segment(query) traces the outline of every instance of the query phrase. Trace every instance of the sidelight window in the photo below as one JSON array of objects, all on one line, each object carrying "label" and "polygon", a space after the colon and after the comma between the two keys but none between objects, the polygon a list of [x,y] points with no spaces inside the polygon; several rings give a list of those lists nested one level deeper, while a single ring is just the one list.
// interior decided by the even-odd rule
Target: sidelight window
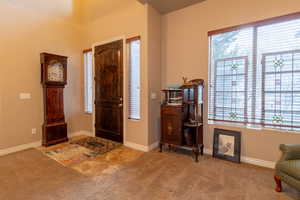
[{"label": "sidelight window", "polygon": [[141,55],[140,46],[141,46],[140,41],[140,37],[136,37],[127,40],[128,48],[128,70],[129,74],[128,87],[128,118],[131,119],[138,120],[141,118],[140,97],[140,68],[141,64],[140,53]]},{"label": "sidelight window", "polygon": [[92,87],[93,83],[93,79],[92,75],[93,71],[93,55],[92,50],[88,50],[84,51],[84,108],[86,113],[92,113],[93,109],[93,92]]}]

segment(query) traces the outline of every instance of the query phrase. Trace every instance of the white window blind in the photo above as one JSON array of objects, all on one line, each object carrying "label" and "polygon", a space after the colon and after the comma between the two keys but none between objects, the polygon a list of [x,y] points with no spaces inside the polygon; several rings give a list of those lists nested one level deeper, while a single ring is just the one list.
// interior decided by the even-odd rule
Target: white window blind
[{"label": "white window blind", "polygon": [[249,98],[251,95],[251,76],[252,70],[250,66],[252,62],[251,58],[252,52],[253,29],[251,28],[235,31],[217,35],[211,36],[211,57],[210,76],[209,99],[209,119],[217,121],[241,122],[242,123],[246,122],[251,115],[249,115],[249,107],[251,104],[251,99]]},{"label": "white window blind", "polygon": [[237,30],[213,35],[210,36],[210,44],[209,107],[208,120],[241,123],[246,125],[295,130],[300,130],[300,19],[296,18],[288,21],[260,24]]},{"label": "white window blind", "polygon": [[93,109],[93,92],[92,88],[93,80],[92,74],[93,68],[93,56],[92,51],[87,51],[85,52],[84,53],[84,100],[85,108],[84,108],[86,113],[92,113]]},{"label": "white window blind", "polygon": [[128,104],[129,102],[128,108],[128,112],[129,116],[127,116],[131,119],[139,120],[141,118],[140,109],[140,57],[140,40],[134,40],[128,42],[128,47],[129,51],[128,55],[129,73],[129,85],[128,83],[129,89],[129,97]]},{"label": "white window blind", "polygon": [[257,83],[261,83],[257,87],[257,96],[261,101],[261,114],[255,117],[261,121],[261,123],[268,127],[274,128],[279,127],[287,129],[300,128],[300,37],[296,36],[300,33],[300,19],[259,27],[257,28],[257,49],[258,59],[262,61],[258,63]]}]

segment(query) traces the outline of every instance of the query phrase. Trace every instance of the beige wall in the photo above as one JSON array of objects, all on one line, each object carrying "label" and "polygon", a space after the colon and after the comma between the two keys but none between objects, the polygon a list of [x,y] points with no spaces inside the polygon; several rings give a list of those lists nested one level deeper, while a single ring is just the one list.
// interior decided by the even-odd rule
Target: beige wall
[{"label": "beige wall", "polygon": [[[82,21],[84,33],[83,42],[83,48],[89,48],[94,44],[100,43],[121,36],[127,38],[139,35],[141,36],[141,49],[142,53],[141,60],[141,120],[136,121],[132,120],[126,120],[125,123],[126,128],[125,141],[146,146],[147,146],[159,141],[160,96],[161,82],[161,61],[160,57],[161,41],[161,15],[155,9],[150,6],[141,4],[135,0],[126,0],[118,1],[119,0],[108,1],[86,0],[82,7]],[[127,91],[125,89],[124,100],[124,108],[127,112]],[[127,82],[128,66],[126,64],[124,75],[126,86]],[[158,99],[150,99],[150,93],[156,93]],[[129,87],[125,86],[126,89]]]},{"label": "beige wall", "polygon": [[[83,108],[83,67],[82,50],[90,47],[94,44],[109,40],[113,38],[122,36],[126,38],[140,35],[142,40],[141,101],[141,121],[126,120],[126,141],[147,146],[150,139],[157,140],[157,126],[154,130],[156,137],[149,136],[149,114],[148,110],[153,108],[157,109],[157,101],[149,107],[149,84],[151,85],[148,74],[159,73],[155,78],[157,82],[151,87],[151,91],[157,92],[160,88],[160,71],[159,51],[155,55],[148,52],[148,43],[149,38],[160,38],[160,22],[156,23],[148,17],[148,8],[135,0],[113,0],[109,1],[87,0],[46,0],[42,2],[37,0],[29,0],[25,2],[13,0],[5,0],[0,3],[0,11],[2,16],[0,20],[1,29],[6,31],[0,31],[0,54],[1,58],[0,79],[0,149],[41,140],[43,117],[43,107],[42,88],[40,82],[40,63],[39,54],[44,51],[52,53],[64,55],[69,57],[68,74],[68,84],[65,90],[65,111],[70,133],[82,130],[92,131],[93,124],[91,115],[85,114]],[[31,93],[33,99],[27,100],[19,100],[20,92]],[[159,29],[146,34],[148,28],[153,26]],[[31,134],[31,128],[37,128],[38,132],[35,136]],[[149,47],[159,50],[159,42]],[[157,59],[155,63],[147,59],[148,55]],[[156,111],[151,119],[159,120]],[[148,71],[148,65],[158,66]],[[124,76],[127,83],[127,64]],[[159,16],[152,9],[149,14]],[[125,101],[127,94],[127,90],[125,90]]]},{"label": "beige wall", "polygon": [[[2,0],[0,3],[0,11],[1,15],[0,22],[1,29],[0,34],[0,116],[0,149],[41,140],[43,117],[42,87],[40,83],[40,59],[39,54],[43,51],[64,55],[69,57],[68,73],[68,84],[65,90],[65,108],[66,118],[68,123],[69,133],[75,132],[80,130],[89,129],[83,112],[82,85],[81,54],[81,44],[79,35],[80,27],[77,23],[78,19],[78,2],[70,0],[28,0],[24,1],[10,0]],[[19,92],[31,93],[33,99],[27,100],[19,100]],[[37,128],[38,133],[35,136],[31,134],[31,128]]]},{"label": "beige wall", "polygon": [[[151,5],[146,5],[147,9],[147,56],[149,89],[149,131],[149,136],[148,145],[150,145],[159,141],[160,141],[160,101],[161,79],[161,14],[155,9]],[[151,98],[151,94],[157,95],[156,99]]]},{"label": "beige wall", "polygon": [[[141,52],[142,50],[141,60],[141,120],[136,121],[132,120],[125,120],[125,125],[127,129],[125,136],[125,141],[147,146],[148,144],[148,75],[146,59],[147,53],[146,55],[147,50],[146,43],[147,39],[146,34],[147,16],[146,7],[135,0],[115,0],[109,1],[87,0],[83,5],[82,9],[83,37],[83,48],[91,48],[93,44],[100,43],[118,37],[123,36],[127,38],[137,36],[141,36]],[[125,90],[124,99],[124,108],[127,112],[127,101],[126,103],[127,90]],[[127,83],[127,77],[128,69],[126,64],[124,73],[125,83]],[[90,120],[90,124],[92,127],[92,117]]]},{"label": "beige wall", "polygon": [[[208,81],[208,41],[207,32],[211,30],[222,28],[254,21],[295,12],[299,12],[300,4],[300,0],[287,0],[283,1],[265,0],[254,0],[250,1],[242,0],[209,0],[166,15],[162,18],[162,64],[163,68],[162,77],[163,85],[171,83],[182,83],[181,77],[186,76],[190,79],[197,78],[202,78]],[[295,133],[279,132],[228,127],[214,125],[206,126],[206,129],[204,138],[205,142],[205,147],[211,149],[212,147],[213,127],[220,127],[242,131],[242,155],[245,156],[271,161],[276,161],[280,154],[277,147],[281,143],[299,143],[300,139],[300,133]]]},{"label": "beige wall", "polygon": [[[152,92],[159,94],[160,87],[170,83],[181,83],[182,75],[191,78],[204,78],[207,82],[208,74],[208,44],[207,31],[299,11],[300,4],[298,0],[275,1],[265,0],[242,1],[238,0],[210,0],[166,15],[162,17],[153,9],[149,6],[144,6],[135,0],[115,0],[107,1],[87,0],[83,1],[77,0],[46,0],[42,2],[37,0],[28,0],[24,3],[16,0],[3,0],[0,4],[1,19],[0,48],[0,149],[41,140],[41,128],[43,121],[43,111],[42,88],[40,84],[40,67],[39,54],[44,51],[69,56],[68,84],[65,91],[65,110],[70,133],[82,130],[92,131],[92,116],[83,113],[83,88],[82,49],[90,48],[93,44],[121,36],[130,37],[140,35],[142,39],[142,82],[141,91],[142,119],[138,121],[126,120],[126,141],[147,146],[157,141],[159,137],[159,99],[153,100],[149,97]],[[278,147],[279,143],[299,143],[300,135],[293,133],[284,133],[276,131],[247,129],[236,127],[226,127],[219,125],[206,125],[205,144],[207,148],[212,148],[212,132],[214,127],[230,128],[236,130],[242,130],[242,152],[244,156],[273,161],[277,159],[279,155]],[[32,100],[19,100],[18,96],[20,92],[27,92],[32,94]],[[30,128],[38,128],[38,135],[32,135]],[[127,67],[124,74],[127,81]]]}]

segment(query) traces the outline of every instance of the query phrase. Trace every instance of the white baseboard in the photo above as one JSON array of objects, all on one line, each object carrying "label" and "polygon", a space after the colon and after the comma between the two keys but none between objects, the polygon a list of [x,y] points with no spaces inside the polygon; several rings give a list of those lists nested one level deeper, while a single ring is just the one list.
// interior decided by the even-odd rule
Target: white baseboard
[{"label": "white baseboard", "polygon": [[[268,168],[274,169],[275,167],[275,162],[269,161],[267,161],[259,159],[248,157],[242,156],[241,158],[241,162],[255,165]],[[204,153],[210,155],[212,155],[212,150],[210,149],[204,149]]]},{"label": "white baseboard", "polygon": [[[0,156],[3,156],[12,153],[24,150],[31,148],[35,148],[41,146],[41,141],[36,141],[38,142],[27,143],[29,144],[24,144],[4,149],[0,149]],[[248,157],[241,156],[241,162],[255,165],[274,169],[275,167],[275,162],[269,161]],[[159,142],[156,142],[148,146],[138,144],[130,142],[125,142],[124,145],[131,148],[142,151],[147,152],[151,151],[159,146]],[[94,136],[92,132],[81,130],[83,131],[80,131],[69,134],[69,137],[73,137],[83,135],[90,136]],[[212,150],[210,149],[205,148],[204,151],[205,154],[212,155]]]},{"label": "white baseboard", "polygon": [[24,144],[8,148],[4,149],[0,149],[0,156],[2,156],[13,153],[24,150],[31,148],[35,148],[41,146],[41,141],[36,141],[38,142],[27,143],[29,144]]},{"label": "white baseboard", "polygon": [[[156,142],[148,146],[138,144],[131,142],[126,142],[125,140],[124,144],[125,146],[138,150],[142,151],[147,152],[151,151],[159,146],[159,142]],[[83,130],[69,134],[69,137],[73,137],[85,135],[83,136],[89,136],[94,137],[94,134],[91,132]]]},{"label": "white baseboard", "polygon": [[248,157],[241,157],[241,162],[242,162],[255,165],[268,168],[274,169],[275,167],[275,162],[269,161],[267,161],[259,159]]},{"label": "white baseboard", "polygon": [[154,149],[158,147],[159,146],[159,142],[156,142],[148,146],[138,144],[130,142],[124,142],[124,145],[131,148],[142,151],[147,152],[149,152]]},{"label": "white baseboard", "polygon": [[213,153],[211,149],[204,148],[203,152],[204,150],[204,154],[212,155]]},{"label": "white baseboard", "polygon": [[74,132],[68,135],[68,137],[83,136],[89,136],[94,137],[94,134],[92,132],[83,130],[79,130],[81,131]]},{"label": "white baseboard", "polygon": [[159,147],[160,142],[159,141],[154,143],[149,146],[148,147],[148,151],[151,151]]},{"label": "white baseboard", "polygon": [[[35,148],[41,146],[42,144],[41,140],[36,142],[28,143],[29,144],[24,144],[12,147],[11,147],[4,149],[0,149],[0,156],[2,156],[13,153],[24,150],[31,148]],[[82,131],[75,132],[68,135],[69,137],[80,136],[80,135],[93,136],[92,132],[81,130]]]},{"label": "white baseboard", "polygon": [[130,142],[126,142],[128,141],[124,142],[124,145],[131,148],[142,151],[147,152],[148,149],[147,146],[142,145]]}]

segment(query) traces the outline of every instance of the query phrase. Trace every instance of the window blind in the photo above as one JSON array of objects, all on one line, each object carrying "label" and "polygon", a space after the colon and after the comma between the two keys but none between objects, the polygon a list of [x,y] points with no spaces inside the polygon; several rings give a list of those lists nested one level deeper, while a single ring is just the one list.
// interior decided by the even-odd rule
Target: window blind
[{"label": "window blind", "polygon": [[211,37],[211,60],[209,86],[209,119],[217,121],[230,121],[244,123],[248,121],[249,116],[249,107],[251,104],[250,96],[251,96],[251,79],[252,68],[249,66],[253,63],[251,59],[252,53],[253,28],[246,28],[248,29],[239,30],[222,34],[215,35]]},{"label": "window blind", "polygon": [[93,80],[92,73],[93,69],[93,57],[92,50],[88,50],[84,51],[84,107],[86,113],[92,113],[93,109],[93,89],[92,91]]},{"label": "window blind", "polygon": [[128,117],[131,119],[139,120],[141,118],[140,109],[140,41],[139,37],[135,37],[137,38],[127,40],[128,48],[128,60],[129,72],[128,97]]},{"label": "window blind", "polygon": [[217,121],[241,123],[246,125],[295,130],[300,129],[300,16],[281,22],[277,20],[270,23],[261,23],[228,32],[215,34],[210,36],[209,108],[208,116],[209,120]]},{"label": "window blind", "polygon": [[262,124],[268,127],[274,128],[278,127],[287,129],[300,128],[300,39],[297,35],[300,31],[300,19],[297,19],[281,23],[278,23],[260,27],[257,28],[257,52],[258,58],[261,62],[257,62],[257,84],[258,82],[256,95],[261,101],[261,112],[255,111],[258,114],[254,117],[262,122]]}]

